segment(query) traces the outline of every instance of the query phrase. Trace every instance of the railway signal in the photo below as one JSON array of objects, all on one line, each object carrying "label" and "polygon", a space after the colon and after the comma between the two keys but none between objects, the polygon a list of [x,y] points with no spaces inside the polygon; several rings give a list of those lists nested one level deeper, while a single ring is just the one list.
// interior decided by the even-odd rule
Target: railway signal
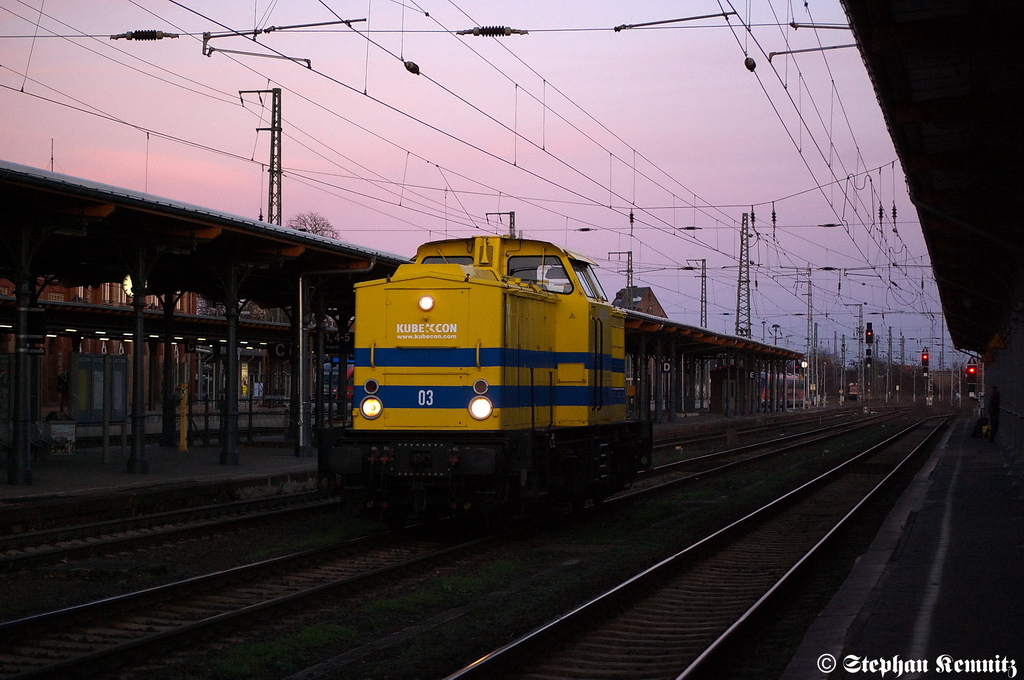
[{"label": "railway signal", "polygon": [[928,376],[929,353],[927,349],[922,351],[921,357],[922,375]]},{"label": "railway signal", "polygon": [[873,330],[871,322],[867,322],[866,325],[865,339],[865,343],[869,345],[873,344],[874,338]]}]

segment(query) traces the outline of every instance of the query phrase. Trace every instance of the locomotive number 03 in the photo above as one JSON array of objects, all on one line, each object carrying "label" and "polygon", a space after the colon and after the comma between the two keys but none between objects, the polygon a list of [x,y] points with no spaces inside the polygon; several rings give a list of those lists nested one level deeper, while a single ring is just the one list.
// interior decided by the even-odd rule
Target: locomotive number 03
[{"label": "locomotive number 03", "polygon": [[418,406],[432,406],[434,401],[434,390],[418,390]]}]

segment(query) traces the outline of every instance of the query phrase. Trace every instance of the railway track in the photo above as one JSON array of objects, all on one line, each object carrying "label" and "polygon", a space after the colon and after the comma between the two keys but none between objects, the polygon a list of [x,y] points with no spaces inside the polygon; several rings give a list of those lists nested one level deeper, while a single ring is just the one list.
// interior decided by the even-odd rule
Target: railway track
[{"label": "railway track", "polygon": [[0,536],[0,573],[83,559],[92,556],[135,549],[154,544],[212,534],[341,508],[343,503],[335,498],[324,498],[317,492],[306,492],[259,499],[239,501],[35,531]]},{"label": "railway track", "polygon": [[[782,419],[773,418],[766,422],[754,422],[735,427],[722,427],[712,430],[693,433],[672,435],[654,440],[655,451],[676,447],[693,446],[721,440],[728,442],[743,437],[758,436],[768,433],[802,428],[808,425],[815,426],[842,423],[862,418],[862,410],[850,408],[841,408],[827,411],[817,411],[796,415],[790,415]],[[894,413],[898,409],[885,409],[885,413]]]},{"label": "railway track", "polygon": [[765,610],[831,537],[921,450],[942,426],[931,421],[922,421],[856,456],[570,612],[450,676],[448,680],[515,678],[554,680],[560,678],[616,678],[622,680],[700,677],[720,652],[745,632],[745,625]]},{"label": "railway track", "polygon": [[[255,526],[262,523],[298,517],[305,513],[314,513],[340,509],[344,503],[336,498],[323,498],[316,492],[305,492],[275,497],[214,504],[204,506],[0,536],[0,573],[80,560],[94,556],[141,548],[152,545]],[[799,433],[661,465],[642,472],[641,477],[651,478],[669,475],[690,474],[693,478],[727,469],[724,461],[733,460],[735,465],[765,449],[779,451],[780,446],[832,431],[828,426],[805,433]],[[671,439],[659,443],[660,447],[675,448],[694,441],[725,437],[723,433]],[[778,424],[750,426],[742,429],[744,435],[755,434],[778,428]],[[821,415],[787,421],[787,427],[798,426],[807,422],[820,423]],[[851,415],[847,410],[826,415],[825,420],[846,419]],[[866,427],[876,422],[875,418],[859,420],[850,427]]]},{"label": "railway track", "polygon": [[851,422],[845,420],[811,430],[782,436],[720,451],[683,458],[642,471],[634,482],[632,489],[619,494],[614,498],[629,498],[672,486],[699,481],[714,475],[723,474],[736,467],[830,441],[850,433],[876,427],[899,416],[896,411],[887,411]]},{"label": "railway track", "polygon": [[324,599],[415,569],[424,569],[436,562],[475,548],[492,538],[483,538],[459,544],[410,536],[385,535],[265,561],[78,606],[0,624],[0,677],[27,680],[31,678],[62,678],[91,675],[132,662],[159,658],[165,648],[182,645],[190,640],[203,639],[223,630],[251,625],[254,621],[297,606],[322,604]]},{"label": "railway track", "polygon": [[[165,652],[152,650],[156,647],[179,647],[185,640],[217,634],[223,628],[245,628],[251,617],[262,617],[279,607],[290,607],[310,597],[317,601],[327,592],[341,592],[398,571],[464,549],[433,546],[402,548],[410,538],[393,537],[351,542],[339,551],[359,554],[331,556],[338,548],[320,550],[192,579],[183,582],[0,625],[0,677],[64,677],[146,657],[161,659]],[[383,557],[361,557],[365,545],[369,554]],[[388,549],[387,541],[402,541]]]}]

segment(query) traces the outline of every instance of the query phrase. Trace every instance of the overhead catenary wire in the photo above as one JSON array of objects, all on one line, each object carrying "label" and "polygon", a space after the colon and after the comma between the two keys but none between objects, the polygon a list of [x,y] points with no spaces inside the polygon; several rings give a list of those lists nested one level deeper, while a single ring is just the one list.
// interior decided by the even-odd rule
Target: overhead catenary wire
[{"label": "overhead catenary wire", "polygon": [[[508,159],[413,115],[371,95],[366,95],[379,104],[426,127],[463,144],[502,163],[511,164]],[[429,80],[443,90],[508,131],[517,134],[506,125],[439,82],[427,76]],[[525,167],[518,165],[516,167],[526,174],[584,199],[595,200],[583,194]],[[598,186],[602,186],[601,183],[550,152],[545,152],[549,156],[568,169]],[[347,89],[356,91],[353,86],[313,67],[312,71],[318,75]],[[170,2],[230,31],[229,27],[191,8],[185,6],[175,0],[170,0]],[[401,58],[380,45],[381,50],[398,60]],[[533,141],[519,135],[517,136],[533,146],[537,146]],[[687,235],[672,234],[670,230],[665,232],[679,238],[683,238]],[[260,44],[273,53],[281,54],[272,48]],[[671,225],[653,215],[655,221],[660,221],[667,226]],[[616,193],[617,197],[624,200],[622,196]],[[360,33],[353,26],[352,31]],[[648,226],[656,226],[649,223]]]},{"label": "overhead catenary wire", "polygon": [[[838,178],[827,158],[800,112],[800,108],[793,99],[792,95],[788,88],[783,87],[786,96],[796,111],[800,122],[798,129],[802,131],[806,130],[819,154],[826,164],[834,178]],[[792,132],[786,124],[782,115],[761,79],[755,72],[755,75],[765,94],[783,125],[784,128],[797,149],[800,157],[811,176],[815,176],[814,170],[810,166],[806,158],[800,149],[800,145],[793,136]],[[861,248],[859,244],[853,239],[848,226],[845,226],[851,242],[861,255],[865,262],[871,262],[867,255]],[[829,202],[836,215],[844,225],[847,223],[843,215],[836,211],[830,199]],[[757,40],[751,36],[755,44],[764,56],[767,54],[763,48]],[[849,194],[844,191],[844,207],[849,201]],[[781,76],[773,66],[773,72],[776,76],[782,82]],[[724,1],[731,7],[733,3],[729,0]],[[878,244],[881,251],[885,248],[883,244]],[[879,273],[879,279],[884,281]],[[823,195],[828,201],[828,196]],[[745,35],[750,32],[746,30]],[[858,151],[858,161],[860,159]],[[867,232],[871,235],[870,231]]]},{"label": "overhead catenary wire", "polygon": [[[671,218],[667,220],[662,220],[652,217],[646,220],[638,218],[637,225],[638,230],[642,228],[649,228],[653,230],[660,229],[671,228],[675,226]],[[435,163],[437,160],[429,160],[415,153],[415,147],[399,147],[403,149],[403,154],[407,151],[411,151],[412,155],[405,155],[407,161],[411,157],[414,166],[421,162],[427,164]],[[398,197],[402,192],[411,188],[404,177],[403,173],[402,181],[390,180],[387,181],[393,182],[393,186],[399,193],[396,197],[396,201],[403,202]],[[620,198],[619,205],[614,206],[617,210],[622,211],[632,202],[640,202],[635,200],[634,196]],[[353,166],[349,166],[354,169],[354,174],[360,175],[364,175],[364,178],[359,180],[365,182],[373,179],[373,175],[369,174],[374,171],[363,169],[357,169]],[[569,196],[569,201],[566,202],[567,205],[572,204],[574,198],[582,205],[593,204],[593,201],[579,196]],[[442,162],[438,166],[444,168],[444,174],[450,177],[455,181],[462,182],[462,180],[454,180],[457,175],[452,174],[453,168],[449,168]],[[708,239],[704,238],[701,242],[693,241],[689,241],[701,247],[705,247],[706,243],[710,243],[714,246],[714,239]],[[736,217],[724,215],[715,221],[723,225]],[[845,179],[838,172],[833,179],[832,185],[840,185]],[[518,192],[508,192],[507,187],[503,187],[499,190],[495,190],[495,194],[514,195]],[[466,195],[463,190],[464,186],[451,187],[451,193],[458,195],[461,191],[464,197]],[[550,104],[551,104],[550,97],[542,96],[542,100],[546,100],[547,105],[543,109],[546,113],[551,109]],[[704,204],[711,203],[707,201],[701,201],[695,197],[692,202],[695,207]],[[548,197],[538,197],[539,200],[547,202],[550,206],[555,206],[555,201],[551,201]],[[328,150],[325,148],[323,153],[328,156],[333,156],[338,149]],[[543,78],[541,82],[543,90],[542,95],[546,92],[549,86]],[[770,249],[776,246],[767,240],[761,245]],[[443,191],[447,194],[449,187],[438,187],[432,190]],[[720,251],[723,256],[728,256],[728,248],[723,247]],[[856,200],[856,196],[853,195],[853,188],[852,183],[849,189],[852,200]],[[875,260],[876,256],[873,252],[869,257],[865,256],[865,260]],[[370,182],[378,186],[386,182],[383,180]],[[867,215],[874,215],[875,211],[871,209],[867,211]],[[780,255],[784,253],[782,246],[778,246]],[[643,177],[643,174],[638,167],[638,177]],[[864,218],[864,211],[861,211],[860,217]],[[657,252],[657,248],[651,248],[652,252]],[[310,142],[311,146],[315,146],[316,142]],[[572,215],[573,220],[577,219],[576,215]],[[259,26],[260,22],[257,22],[253,25]],[[441,209],[444,213],[443,201]],[[858,216],[854,215],[854,223]],[[601,225],[602,227],[607,229],[607,225]],[[266,21],[262,22],[265,26],[269,18]],[[674,197],[677,192],[671,192]],[[685,203],[691,203],[688,199]],[[730,208],[726,207],[723,209],[727,210]],[[686,234],[683,236],[690,236],[690,234]],[[553,94],[556,89],[552,89]],[[643,208],[643,206],[638,206],[638,208]],[[883,271],[882,276],[886,276]],[[680,236],[675,235],[676,239]],[[406,194],[407,199],[410,196]],[[868,191],[872,188],[869,186]],[[642,157],[641,153],[638,157]],[[441,196],[438,192],[437,196]],[[865,199],[869,198],[865,195]],[[690,196],[686,196],[687,200]],[[651,225],[648,227],[648,222]],[[336,147],[338,145],[331,145]],[[473,180],[478,179],[474,177]],[[239,63],[236,59],[236,63]],[[630,192],[624,192],[627,194]],[[738,205],[744,205],[742,203]],[[877,233],[877,229],[874,231]],[[622,186],[625,187],[624,183]]]}]

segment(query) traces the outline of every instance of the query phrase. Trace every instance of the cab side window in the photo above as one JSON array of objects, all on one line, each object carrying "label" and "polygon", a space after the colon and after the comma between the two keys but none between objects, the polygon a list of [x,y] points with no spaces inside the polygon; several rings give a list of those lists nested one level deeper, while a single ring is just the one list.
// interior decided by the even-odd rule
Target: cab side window
[{"label": "cab side window", "polygon": [[509,277],[518,278],[526,282],[534,283],[541,289],[561,294],[566,294],[572,292],[573,284],[561,260],[554,256],[514,256],[509,258],[507,274]]},{"label": "cab side window", "polygon": [[607,301],[607,297],[590,265],[587,263],[572,259],[571,263],[578,279],[583,288],[585,293],[589,298],[601,301]]}]

